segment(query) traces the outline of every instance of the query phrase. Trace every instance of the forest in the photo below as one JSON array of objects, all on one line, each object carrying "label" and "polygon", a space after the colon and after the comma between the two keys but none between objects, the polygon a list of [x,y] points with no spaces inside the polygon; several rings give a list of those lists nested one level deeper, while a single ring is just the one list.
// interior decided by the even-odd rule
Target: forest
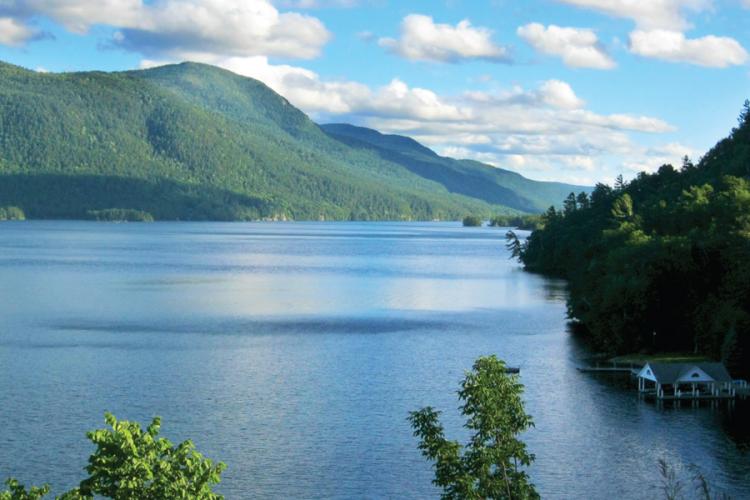
[{"label": "forest", "polygon": [[750,145],[750,102],[746,101],[737,126],[695,164],[686,157],[679,169],[665,164],[652,174],[642,173],[628,183],[619,178],[613,187],[598,183],[591,195],[570,193],[561,210],[551,208],[541,217],[541,226],[522,244],[510,233],[509,247],[528,270],[567,279],[569,283],[568,313],[577,331],[588,337],[599,350],[613,354],[640,352],[691,352],[724,361],[734,375],[750,376]]},{"label": "forest", "polygon": [[[146,212],[158,220],[447,220],[458,220],[468,212],[488,216],[538,211],[561,198],[560,190],[573,186],[532,181],[515,174],[478,163],[454,166],[455,160],[444,159],[420,145],[421,156],[402,155],[397,158],[362,143],[352,145],[328,133],[263,83],[209,65],[189,63],[129,72],[39,73],[0,62],[0,206],[20,207],[28,218],[85,219],[114,209]],[[418,168],[425,157],[443,174],[431,178]],[[456,189],[462,178],[470,189]]]}]

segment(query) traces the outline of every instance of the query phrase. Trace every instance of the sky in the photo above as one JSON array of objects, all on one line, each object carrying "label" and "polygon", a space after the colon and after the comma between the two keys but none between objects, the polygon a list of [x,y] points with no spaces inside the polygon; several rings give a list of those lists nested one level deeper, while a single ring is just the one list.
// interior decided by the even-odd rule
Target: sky
[{"label": "sky", "polygon": [[626,179],[669,162],[679,167],[685,154],[695,161],[735,126],[744,100],[750,97],[750,0],[150,0],[0,0],[0,60],[38,71],[129,70],[189,60],[213,64],[264,82],[320,123],[346,122],[413,137],[444,155],[475,159],[540,180],[554,180],[581,184],[610,183],[621,173]]}]

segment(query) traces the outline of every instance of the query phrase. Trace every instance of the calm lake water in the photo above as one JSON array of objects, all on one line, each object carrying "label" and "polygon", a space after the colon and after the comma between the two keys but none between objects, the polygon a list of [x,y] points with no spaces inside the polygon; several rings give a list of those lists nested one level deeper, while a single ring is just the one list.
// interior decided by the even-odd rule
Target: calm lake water
[{"label": "calm lake water", "polygon": [[0,223],[0,478],[12,475],[27,483],[51,482],[57,491],[76,485],[92,449],[84,437],[85,430],[103,426],[103,411],[144,422],[161,414],[164,435],[175,441],[192,438],[200,451],[229,465],[219,490],[230,498],[435,498],[431,467],[420,455],[406,419],[407,412],[429,404],[443,410],[447,435],[464,438],[455,391],[463,374],[477,356],[494,353],[520,369],[528,408],[537,426],[524,437],[537,460],[529,473],[545,498],[657,498],[659,458],[681,466],[696,463],[712,481],[736,498],[750,498],[749,412],[746,405],[717,409],[662,409],[638,399],[625,377],[596,377],[575,371],[585,352],[566,331],[564,284],[525,273],[506,257],[502,230],[462,228],[453,223],[291,223],[245,224],[193,223],[116,224],[76,222]]}]

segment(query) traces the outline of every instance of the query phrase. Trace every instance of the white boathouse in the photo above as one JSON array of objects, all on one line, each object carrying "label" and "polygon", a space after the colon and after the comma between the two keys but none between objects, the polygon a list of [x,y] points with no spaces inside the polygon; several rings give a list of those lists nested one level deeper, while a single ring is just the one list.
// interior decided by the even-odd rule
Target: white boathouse
[{"label": "white boathouse", "polygon": [[734,398],[736,394],[735,386],[730,375],[722,363],[708,362],[704,363],[647,363],[637,374],[639,392],[656,398],[660,400],[689,400]]}]

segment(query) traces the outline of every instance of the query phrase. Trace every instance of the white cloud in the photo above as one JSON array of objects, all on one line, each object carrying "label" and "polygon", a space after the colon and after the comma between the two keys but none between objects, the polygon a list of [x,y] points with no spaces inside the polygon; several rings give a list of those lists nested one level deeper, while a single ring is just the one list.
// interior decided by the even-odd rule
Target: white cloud
[{"label": "white cloud", "polygon": [[550,80],[543,83],[539,89],[539,95],[542,101],[551,106],[562,109],[576,109],[581,107],[586,103],[578,97],[570,86],[565,82],[557,80]]},{"label": "white cloud", "polygon": [[518,28],[517,34],[539,52],[549,55],[559,56],[567,66],[572,67],[603,69],[610,69],[617,66],[600,43],[597,36],[593,30],[567,27],[562,27],[551,25],[546,28],[540,23],[531,23]]},{"label": "white cloud", "polygon": [[693,159],[697,158],[698,152],[693,148],[677,142],[642,149],[641,153],[633,158],[625,160],[622,165],[625,170],[634,173],[645,171],[651,173],[656,172],[661,165],[670,164],[677,168],[681,167],[683,158],[687,156]]},{"label": "white cloud", "polygon": [[[399,119],[406,117],[410,119],[455,121],[469,119],[469,111],[456,105],[447,102],[431,90],[409,86],[399,79],[394,79],[388,84],[375,89],[359,82],[344,80],[323,80],[315,72],[296,66],[270,64],[267,57],[257,56],[245,58],[230,58],[198,57],[198,61],[216,65],[242,75],[261,80],[296,106],[311,114],[375,116]],[[143,60],[141,67],[151,67],[166,63],[166,61]]]},{"label": "white cloud", "polygon": [[360,3],[359,0],[278,0],[280,1],[274,2],[283,7],[289,8],[306,9],[312,9],[334,7],[340,7],[349,8],[357,6]]},{"label": "white cloud", "polygon": [[468,20],[463,20],[455,26],[447,24],[436,24],[432,17],[412,13],[404,18],[401,25],[400,39],[386,38],[380,38],[379,44],[392,52],[410,60],[418,60],[451,63],[469,59],[481,59],[498,62],[508,61],[510,57],[506,48],[497,44],[492,41],[492,31],[488,29],[479,27],[473,27]]},{"label": "white cloud", "polygon": [[748,61],[748,53],[736,40],[727,37],[707,36],[689,40],[683,33],[664,30],[656,30],[646,31],[636,30],[630,34],[630,51],[638,55],[674,62],[682,62],[709,67],[723,68],[734,65],[742,65]]},{"label": "white cloud", "polygon": [[577,96],[568,83],[558,80],[549,80],[541,83],[536,90],[526,90],[519,86],[515,86],[510,90],[494,94],[483,92],[469,92],[465,93],[466,98],[480,106],[489,105],[501,105],[506,106],[515,105],[538,106],[548,106],[560,109],[576,109],[584,106],[585,102]]},{"label": "white cloud", "polygon": [[11,46],[20,46],[37,35],[36,31],[12,18],[6,17],[0,17],[0,44]]},{"label": "white cloud", "polygon": [[20,18],[25,18],[35,15],[43,15],[55,20],[69,30],[76,33],[84,33],[94,24],[104,24],[122,26],[133,25],[138,22],[138,18],[143,12],[144,7],[143,0],[6,0],[6,10],[14,13]]},{"label": "white cloud", "polygon": [[[640,56],[675,62],[683,62],[708,67],[724,68],[729,66],[744,64],[748,59],[748,53],[737,40],[729,37],[710,35],[689,39],[684,33],[692,26],[685,15],[689,12],[698,13],[714,9],[713,0],[557,0],[563,3],[594,10],[617,17],[629,18],[635,21],[637,27],[630,35],[629,51]],[[745,4],[750,4],[750,0],[742,0]]]},{"label": "white cloud", "polygon": [[560,2],[579,7],[591,9],[611,16],[632,19],[642,29],[659,29],[684,30],[691,26],[685,16],[686,12],[702,12],[712,8],[712,0],[557,0]]},{"label": "white cloud", "polygon": [[322,23],[316,18],[292,12],[282,14],[267,0],[159,0],[148,4],[141,0],[6,0],[0,7],[1,11],[17,20],[27,20],[34,16],[47,16],[74,32],[85,33],[92,25],[102,24],[120,28],[112,42],[126,49],[153,56],[187,57],[202,54],[220,55],[225,57],[262,55],[298,58],[314,58],[331,36]]}]

